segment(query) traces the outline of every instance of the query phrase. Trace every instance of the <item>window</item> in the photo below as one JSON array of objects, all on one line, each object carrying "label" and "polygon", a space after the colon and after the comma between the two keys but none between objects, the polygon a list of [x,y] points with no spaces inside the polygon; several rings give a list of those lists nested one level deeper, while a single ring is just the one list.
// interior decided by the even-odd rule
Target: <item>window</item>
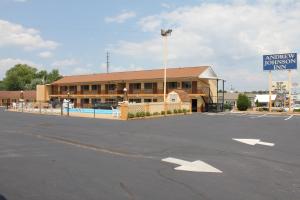
[{"label": "window", "polygon": [[81,99],[82,104],[89,104],[89,99],[87,98],[83,99]]},{"label": "window", "polygon": [[167,82],[167,88],[170,89],[177,89],[177,84],[179,83],[175,82]]},{"label": "window", "polygon": [[152,99],[144,99],[145,104],[146,103],[148,103],[152,102]]},{"label": "window", "polygon": [[105,103],[114,104],[116,104],[117,100],[116,102],[116,99],[105,99]]},{"label": "window", "polygon": [[153,89],[153,83],[144,83],[144,89]]},{"label": "window", "polygon": [[92,104],[101,103],[101,99],[92,99]]},{"label": "window", "polygon": [[99,87],[100,89],[100,85],[92,85],[92,89],[93,91],[98,90]]},{"label": "window", "polygon": [[140,90],[141,88],[141,83],[132,83],[131,86],[133,90]]},{"label": "window", "polygon": [[108,84],[107,86],[108,90],[115,90],[116,86],[115,84]]},{"label": "window", "polygon": [[71,91],[76,91],[76,86],[70,86],[69,89]]},{"label": "window", "polygon": [[81,90],[89,90],[89,85],[82,85],[81,88]]},{"label": "window", "polygon": [[183,82],[182,83],[182,89],[188,89],[192,88],[192,85],[190,81],[185,81]]},{"label": "window", "polygon": [[141,103],[141,99],[129,99],[129,103]]},{"label": "window", "polygon": [[68,86],[61,86],[60,89],[62,91],[68,91]]}]

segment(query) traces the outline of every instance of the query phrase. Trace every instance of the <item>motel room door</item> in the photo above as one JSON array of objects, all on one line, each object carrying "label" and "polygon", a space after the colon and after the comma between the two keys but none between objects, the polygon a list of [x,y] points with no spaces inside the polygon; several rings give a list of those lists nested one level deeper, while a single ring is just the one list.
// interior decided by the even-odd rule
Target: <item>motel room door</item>
[{"label": "motel room door", "polygon": [[197,99],[192,99],[192,112],[197,112]]}]

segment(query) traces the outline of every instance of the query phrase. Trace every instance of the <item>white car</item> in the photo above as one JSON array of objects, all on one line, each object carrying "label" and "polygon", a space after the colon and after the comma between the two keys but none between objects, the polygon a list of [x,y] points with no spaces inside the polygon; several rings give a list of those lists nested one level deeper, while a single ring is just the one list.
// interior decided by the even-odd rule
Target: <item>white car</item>
[{"label": "white car", "polygon": [[[300,104],[295,104],[291,106],[291,111],[294,111],[294,109],[300,110]],[[284,109],[285,112],[288,112],[289,110],[288,106],[287,108],[286,106]]]}]

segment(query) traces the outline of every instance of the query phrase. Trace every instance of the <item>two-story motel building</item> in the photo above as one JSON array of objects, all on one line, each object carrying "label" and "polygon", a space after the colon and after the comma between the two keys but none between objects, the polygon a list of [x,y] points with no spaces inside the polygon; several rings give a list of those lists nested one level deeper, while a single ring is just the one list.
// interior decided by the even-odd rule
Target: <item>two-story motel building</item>
[{"label": "two-story motel building", "polygon": [[[155,69],[153,70],[130,71],[83,75],[66,76],[48,86],[44,92],[47,100],[52,100],[57,99],[61,100],[69,98],[73,101],[76,107],[91,107],[96,102],[104,102],[115,103],[119,101],[122,101],[125,96],[129,102],[134,102],[138,103],[145,102],[163,102],[164,74],[164,69]],[[210,66],[200,66],[197,67],[167,68],[167,94],[172,91],[177,90],[181,90],[187,93],[191,101],[193,111],[203,111],[206,104],[215,101],[217,93],[217,76]]]}]

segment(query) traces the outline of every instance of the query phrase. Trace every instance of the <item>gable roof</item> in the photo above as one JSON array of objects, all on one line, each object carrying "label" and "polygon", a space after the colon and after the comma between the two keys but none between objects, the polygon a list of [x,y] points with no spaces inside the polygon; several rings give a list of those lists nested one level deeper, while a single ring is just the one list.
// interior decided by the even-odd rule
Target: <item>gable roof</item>
[{"label": "gable roof", "polygon": [[[52,83],[52,85],[59,84],[81,83],[94,82],[120,81],[132,80],[155,79],[163,79],[164,75],[164,69],[155,69],[153,70],[130,71],[120,72],[104,73],[98,74],[82,75],[66,76],[59,80]],[[208,69],[212,69],[208,66],[200,66],[196,67],[192,67],[172,68],[168,68],[167,71],[167,78],[176,78],[193,77],[197,78]]]}]

